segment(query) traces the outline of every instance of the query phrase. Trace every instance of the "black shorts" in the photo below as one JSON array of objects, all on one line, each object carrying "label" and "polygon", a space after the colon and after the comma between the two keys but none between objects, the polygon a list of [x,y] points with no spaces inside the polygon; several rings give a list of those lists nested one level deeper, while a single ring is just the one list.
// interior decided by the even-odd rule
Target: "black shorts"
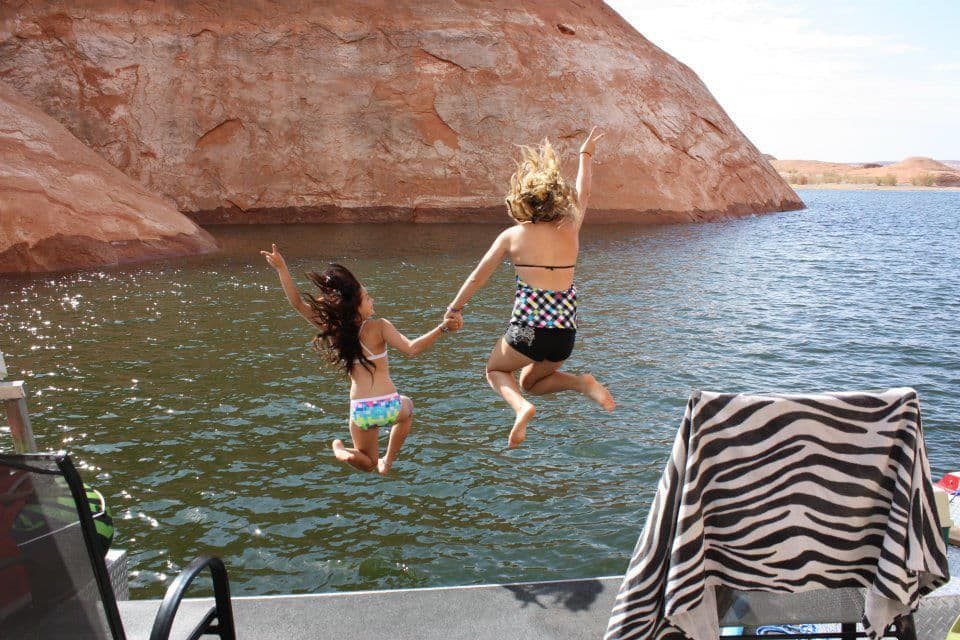
[{"label": "black shorts", "polygon": [[560,362],[569,358],[575,345],[576,329],[537,328],[523,325],[511,324],[504,337],[505,342],[515,350],[533,360],[539,362],[546,360],[553,362]]}]

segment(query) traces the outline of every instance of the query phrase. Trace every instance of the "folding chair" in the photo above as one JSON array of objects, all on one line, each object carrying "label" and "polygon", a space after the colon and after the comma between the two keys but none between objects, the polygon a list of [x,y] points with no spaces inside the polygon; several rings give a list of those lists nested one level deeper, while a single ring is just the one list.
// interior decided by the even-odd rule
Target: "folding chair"
[{"label": "folding chair", "polygon": [[788,637],[857,637],[856,622],[863,622],[867,633],[916,640],[912,614],[922,597],[947,581],[948,572],[944,542],[938,521],[921,426],[919,402],[914,389],[904,388],[875,392],[827,393],[800,395],[693,392],[608,624],[605,640],[680,639],[708,640],[717,636],[721,626],[751,626],[801,622],[842,624],[840,633],[794,635]]},{"label": "folding chair", "polygon": [[[68,455],[27,454],[23,455],[0,455],[0,638],[7,640],[99,640],[104,639],[125,640],[124,630],[81,479]],[[227,573],[221,559],[210,556],[199,556],[174,579],[166,593],[152,627],[151,640],[164,640],[168,638],[178,608],[187,588],[204,569],[209,569],[213,580],[215,604],[189,636],[190,640],[209,634],[216,634],[223,640],[236,640]]]}]

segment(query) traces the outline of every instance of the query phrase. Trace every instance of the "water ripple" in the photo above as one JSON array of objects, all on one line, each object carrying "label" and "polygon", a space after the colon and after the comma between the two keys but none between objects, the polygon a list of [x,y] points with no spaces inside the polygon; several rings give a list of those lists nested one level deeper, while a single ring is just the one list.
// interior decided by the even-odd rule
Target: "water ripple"
[{"label": "water ripple", "polygon": [[526,446],[504,451],[511,415],[486,386],[482,369],[512,300],[510,269],[502,268],[469,305],[466,332],[443,338],[431,353],[414,359],[391,353],[393,377],[416,404],[415,425],[392,478],[356,474],[334,463],[327,450],[332,437],[347,437],[346,384],[322,366],[308,346],[311,331],[289,309],[257,250],[277,240],[297,277],[332,260],[347,262],[371,290],[379,312],[411,336],[430,328],[498,229],[452,225],[213,228],[226,250],[219,255],[83,274],[0,279],[0,343],[13,377],[26,379],[37,443],[46,450],[68,449],[88,479],[107,494],[118,524],[117,544],[130,550],[133,597],[157,597],[175,572],[202,551],[225,557],[239,594],[290,593],[582,577],[620,573],[633,547],[691,389],[808,391],[912,385],[919,390],[934,474],[956,468],[960,326],[960,195],[953,193],[806,192],[808,210],[713,224],[651,228],[586,228],[578,282],[583,300],[581,332],[569,369],[594,371],[617,395],[619,410],[603,415],[571,395],[542,400]]}]

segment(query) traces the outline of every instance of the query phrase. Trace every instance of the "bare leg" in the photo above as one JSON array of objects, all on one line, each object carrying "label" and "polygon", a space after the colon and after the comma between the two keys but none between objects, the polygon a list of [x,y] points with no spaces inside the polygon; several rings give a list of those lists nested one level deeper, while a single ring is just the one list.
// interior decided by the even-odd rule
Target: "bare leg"
[{"label": "bare leg", "polygon": [[514,376],[515,372],[533,361],[510,347],[501,338],[494,348],[489,358],[486,369],[486,374],[488,382],[493,389],[499,393],[515,412],[516,418],[508,439],[508,448],[515,448],[525,440],[527,426],[535,414],[535,407],[522,396],[518,383]]},{"label": "bare leg", "polygon": [[362,452],[357,449],[351,448],[346,448],[342,440],[336,438],[332,443],[331,447],[337,460],[348,464],[361,471],[370,471],[376,466],[371,459]]},{"label": "bare leg", "polygon": [[379,429],[361,430],[351,421],[350,428],[354,448],[346,448],[341,440],[334,440],[331,447],[337,460],[344,462],[361,471],[368,472],[377,468],[379,454],[377,441]]},{"label": "bare leg", "polygon": [[382,475],[386,475],[389,471],[411,428],[413,416],[413,404],[409,397],[401,396],[402,406],[401,411],[396,424],[392,427],[385,456],[379,462],[377,466],[378,472]]},{"label": "bare leg", "polygon": [[534,363],[524,368],[520,376],[520,382],[524,390],[537,395],[543,395],[568,390],[575,390],[586,396],[608,411],[612,411],[615,407],[615,402],[609,391],[590,374],[574,375],[557,370],[564,362],[552,362],[547,361]]}]

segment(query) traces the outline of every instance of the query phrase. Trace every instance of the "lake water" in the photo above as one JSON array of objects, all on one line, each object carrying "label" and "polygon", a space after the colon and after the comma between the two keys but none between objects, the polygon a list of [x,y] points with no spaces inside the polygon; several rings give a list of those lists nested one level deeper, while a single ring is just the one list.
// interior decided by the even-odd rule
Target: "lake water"
[{"label": "lake water", "polygon": [[[399,225],[226,227],[211,229],[225,247],[218,255],[56,277],[0,279],[0,345],[14,378],[26,379],[38,446],[72,453],[86,478],[106,494],[118,524],[117,545],[130,551],[132,597],[158,597],[175,572],[201,551],[226,558],[235,594],[297,593],[587,577],[623,573],[691,390],[760,391],[856,390],[906,385],[918,388],[934,476],[960,466],[960,192],[801,191],[808,210],[699,225],[651,227],[586,227],[577,279],[581,297],[581,330],[569,370],[592,372],[614,392],[619,408],[609,415],[571,394],[535,400],[539,413],[522,449],[504,450],[512,415],[484,382],[484,362],[509,315],[513,294],[512,272],[506,264],[467,308],[465,329],[416,359],[390,354],[394,381],[417,405],[413,431],[390,478],[359,474],[335,463],[327,448],[334,437],[346,438],[347,383],[324,367],[308,346],[312,332],[285,303],[275,275],[256,252],[277,241],[304,287],[302,273],[336,259],[355,271],[376,299],[378,312],[412,337],[436,325],[448,301],[498,231],[494,226]],[[9,435],[0,433],[0,449],[10,450]]]}]

